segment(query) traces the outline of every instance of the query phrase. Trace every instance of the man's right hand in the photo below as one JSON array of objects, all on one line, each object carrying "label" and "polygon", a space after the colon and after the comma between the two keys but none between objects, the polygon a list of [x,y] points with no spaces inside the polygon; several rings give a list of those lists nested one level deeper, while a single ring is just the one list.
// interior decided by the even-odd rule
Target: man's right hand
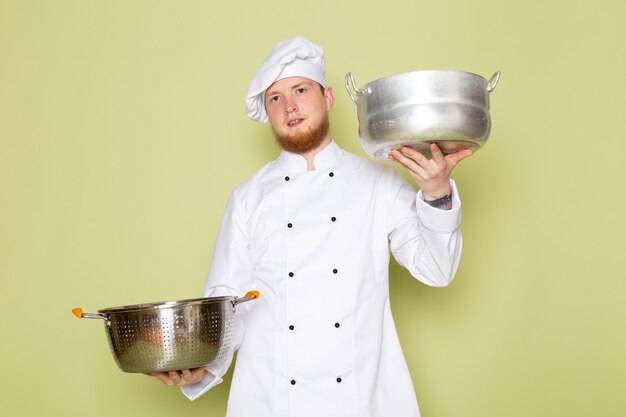
[{"label": "man's right hand", "polygon": [[162,381],[166,385],[180,387],[197,383],[201,381],[207,371],[205,367],[198,367],[200,368],[187,369],[175,371],[161,372],[145,373],[147,375],[155,377]]}]

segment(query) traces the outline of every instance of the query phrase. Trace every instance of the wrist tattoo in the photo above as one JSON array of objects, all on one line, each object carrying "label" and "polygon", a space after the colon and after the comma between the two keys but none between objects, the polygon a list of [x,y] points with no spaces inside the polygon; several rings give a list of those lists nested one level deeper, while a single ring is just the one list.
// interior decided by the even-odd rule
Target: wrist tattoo
[{"label": "wrist tattoo", "polygon": [[450,209],[452,206],[452,194],[449,194],[445,196],[438,199],[432,200],[433,201],[424,200],[426,203],[433,207],[446,210]]}]

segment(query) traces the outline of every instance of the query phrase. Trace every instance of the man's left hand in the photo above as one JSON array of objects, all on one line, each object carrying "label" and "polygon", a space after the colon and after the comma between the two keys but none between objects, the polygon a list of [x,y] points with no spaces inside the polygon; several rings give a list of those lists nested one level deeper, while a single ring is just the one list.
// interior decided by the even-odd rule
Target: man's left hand
[{"label": "man's left hand", "polygon": [[429,159],[420,153],[408,147],[403,147],[398,150],[391,151],[389,155],[390,160],[398,162],[405,167],[422,191],[425,200],[435,200],[451,194],[450,177],[452,171],[460,161],[472,155],[473,151],[469,149],[461,150],[455,153],[444,156],[438,146],[434,142],[429,146],[432,154],[432,159]]},{"label": "man's left hand", "polygon": [[177,370],[166,372],[159,372],[145,373],[150,376],[155,377],[168,386],[182,387],[200,382],[207,372],[206,367],[200,367],[198,368]]}]

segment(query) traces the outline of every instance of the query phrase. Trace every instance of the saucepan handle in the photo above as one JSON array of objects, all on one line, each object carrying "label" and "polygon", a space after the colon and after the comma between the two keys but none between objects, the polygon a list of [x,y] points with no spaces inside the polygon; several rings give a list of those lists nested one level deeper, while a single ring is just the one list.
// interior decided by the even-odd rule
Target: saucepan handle
[{"label": "saucepan handle", "polygon": [[500,71],[496,71],[489,81],[488,83],[487,90],[490,93],[494,91],[498,82],[500,78],[501,73]]},{"label": "saucepan handle", "polygon": [[351,88],[356,92],[354,93],[358,95],[364,93],[364,91],[360,89],[356,86],[355,79],[352,73],[348,72],[345,77],[345,86],[348,93],[351,99],[356,106],[357,99],[353,94]]}]

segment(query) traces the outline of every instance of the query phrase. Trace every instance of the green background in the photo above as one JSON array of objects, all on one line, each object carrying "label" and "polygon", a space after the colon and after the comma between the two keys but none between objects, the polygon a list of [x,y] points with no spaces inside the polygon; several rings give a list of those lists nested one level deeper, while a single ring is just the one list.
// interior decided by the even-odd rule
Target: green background
[{"label": "green background", "polygon": [[328,82],[335,87],[336,104],[330,120],[334,138],[342,147],[361,155],[355,108],[343,86],[345,72],[354,72],[358,85],[402,72],[424,69],[464,70],[489,77],[498,69],[503,75],[491,97],[493,126],[488,145],[454,171],[463,201],[464,255],[456,279],[449,288],[433,289],[418,283],[394,263],[390,282],[394,315],[424,417],[626,416],[626,311],[624,270],[624,171],[626,102],[626,6],[622,0],[576,1],[555,0],[499,1],[266,1],[0,0],[0,195],[1,351],[0,414],[8,416],[224,416],[229,380],[193,403],[150,377],[119,372],[110,354],[101,321],[76,320],[69,311],[78,305],[91,312],[111,306],[196,297],[203,287],[221,215],[230,191],[279,153],[268,127],[246,119],[243,100],[252,75],[276,42],[299,33],[326,48]]}]

